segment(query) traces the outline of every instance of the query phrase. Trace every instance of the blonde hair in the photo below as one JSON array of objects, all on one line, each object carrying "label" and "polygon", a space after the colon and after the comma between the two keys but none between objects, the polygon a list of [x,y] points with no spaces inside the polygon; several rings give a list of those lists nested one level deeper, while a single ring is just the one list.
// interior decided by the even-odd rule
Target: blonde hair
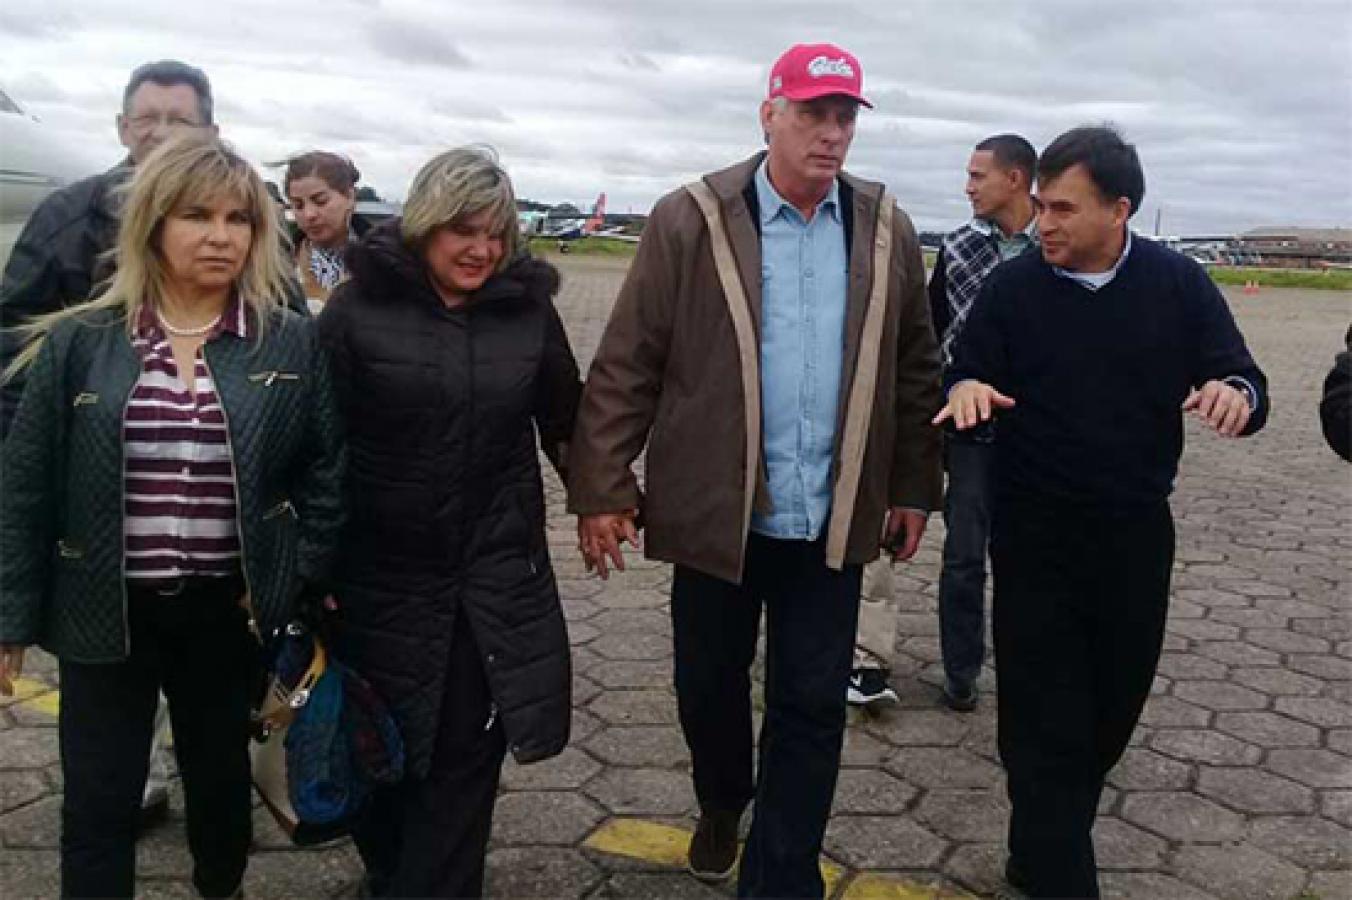
[{"label": "blonde hair", "polygon": [[263,182],[248,162],[217,138],[187,133],[167,141],[138,166],[124,193],[121,218],[116,244],[111,254],[117,268],[102,292],[89,301],[32,319],[18,329],[29,338],[27,345],[3,375],[7,380],[35,359],[45,338],[59,322],[100,310],[119,311],[130,334],[145,304],[158,305],[168,289],[168,269],[159,244],[165,218],[184,206],[210,203],[225,195],[245,205],[252,227],[252,238],[245,264],[234,286],[242,301],[252,312],[261,335],[273,313],[285,306],[290,265],[283,251],[279,213]]},{"label": "blonde hair", "polygon": [[510,178],[499,163],[496,151],[485,145],[470,145],[456,148],[438,155],[424,165],[413,180],[402,214],[401,231],[405,243],[419,250],[435,230],[492,209],[494,218],[492,230],[503,241],[503,253],[496,268],[499,272],[514,259],[518,238],[518,230],[515,198]]}]

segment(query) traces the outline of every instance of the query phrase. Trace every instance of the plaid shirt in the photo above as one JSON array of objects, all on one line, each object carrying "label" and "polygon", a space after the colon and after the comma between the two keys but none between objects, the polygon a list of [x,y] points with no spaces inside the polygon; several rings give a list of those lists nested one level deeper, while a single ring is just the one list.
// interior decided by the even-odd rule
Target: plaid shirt
[{"label": "plaid shirt", "polygon": [[[946,296],[948,309],[947,326],[941,336],[942,363],[946,369],[952,362],[952,348],[964,325],[973,303],[990,272],[1002,261],[1001,236],[997,227],[984,221],[974,220],[961,226],[946,236],[943,242],[943,256]],[[1037,245],[1036,218],[1023,232],[1028,238],[1027,248]]]}]

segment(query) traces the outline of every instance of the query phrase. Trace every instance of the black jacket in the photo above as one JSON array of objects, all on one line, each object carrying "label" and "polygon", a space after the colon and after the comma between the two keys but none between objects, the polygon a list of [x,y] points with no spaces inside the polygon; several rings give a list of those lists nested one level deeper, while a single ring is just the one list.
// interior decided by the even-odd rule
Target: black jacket
[{"label": "black jacket", "polygon": [[[40,644],[61,658],[84,663],[105,663],[125,659],[128,649],[123,562],[124,525],[123,426],[127,400],[143,368],[119,314],[106,310],[63,321],[52,331],[28,373],[28,383],[0,461],[0,643]],[[341,490],[344,454],[326,356],[319,347],[313,320],[280,311],[262,337],[247,342],[226,331],[202,349],[226,417],[235,476],[244,573],[256,619],[265,635],[284,623],[304,582],[323,582],[332,560],[342,519]]]},{"label": "black jacket", "polygon": [[1352,461],[1352,326],[1345,337],[1345,349],[1336,355],[1334,365],[1326,377],[1319,409],[1323,433],[1330,447],[1344,460]]},{"label": "black jacket", "polygon": [[[11,329],[33,316],[51,312],[88,300],[95,287],[112,273],[112,264],[104,255],[116,244],[119,210],[116,189],[127,181],[133,171],[128,160],[105,172],[71,184],[51,194],[33,212],[12,249],[0,285],[0,371],[7,367],[23,347],[23,337]],[[23,390],[22,377],[0,386],[0,435],[6,434]]]},{"label": "black jacket", "polygon": [[348,252],[351,278],[333,293],[318,321],[331,355],[351,453],[346,492],[351,513],[336,571],[339,606],[334,629],[336,654],[369,678],[394,711],[403,732],[411,774],[419,778],[429,767],[442,702],[454,616],[467,614],[509,746],[521,763],[556,755],[567,744],[570,720],[570,661],[565,625],[546,546],[544,501],[536,438],[562,475],[581,388],[578,370],[552,299],[559,280],[552,266],[526,258],[492,279],[461,308],[448,311],[432,288],[420,259],[402,245],[397,218],[378,226]]}]

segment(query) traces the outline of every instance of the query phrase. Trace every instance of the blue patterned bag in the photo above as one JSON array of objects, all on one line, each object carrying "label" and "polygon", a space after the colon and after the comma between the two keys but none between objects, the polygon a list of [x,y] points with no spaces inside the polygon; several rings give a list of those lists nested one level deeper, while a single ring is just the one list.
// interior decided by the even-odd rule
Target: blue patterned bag
[{"label": "blue patterned bag", "polygon": [[342,724],[344,701],[344,679],[330,660],[328,668],[315,685],[287,732],[285,740],[290,798],[294,809],[301,821],[321,825],[342,821],[357,811],[367,791],[352,767],[352,755]]},{"label": "blue patterned bag", "polygon": [[[293,622],[275,636],[273,647],[271,701],[260,714],[254,759],[255,783],[273,815],[296,843],[303,846],[342,836],[375,786],[398,783],[404,772],[404,747],[398,728],[386,705],[360,675],[327,654],[323,642],[300,622]],[[284,758],[269,763],[268,743],[277,744]]]}]

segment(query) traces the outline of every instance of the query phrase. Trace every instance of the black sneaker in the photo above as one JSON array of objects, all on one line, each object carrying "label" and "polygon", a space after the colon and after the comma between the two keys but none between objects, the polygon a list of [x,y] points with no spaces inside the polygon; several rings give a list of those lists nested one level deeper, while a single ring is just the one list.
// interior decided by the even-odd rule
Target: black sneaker
[{"label": "black sneaker", "polygon": [[847,688],[847,702],[852,705],[862,706],[882,701],[895,703],[900,701],[894,690],[887,684],[885,671],[875,668],[856,668],[851,671]]},{"label": "black sneaker", "polygon": [[702,813],[688,851],[688,870],[699,880],[709,882],[723,881],[730,877],[736,867],[738,852],[738,829],[741,817],[739,813],[725,812]]},{"label": "black sneaker", "polygon": [[968,685],[964,686],[956,685],[946,680],[944,686],[942,694],[942,702],[951,710],[964,713],[973,711],[977,705],[978,694],[974,685]]}]

